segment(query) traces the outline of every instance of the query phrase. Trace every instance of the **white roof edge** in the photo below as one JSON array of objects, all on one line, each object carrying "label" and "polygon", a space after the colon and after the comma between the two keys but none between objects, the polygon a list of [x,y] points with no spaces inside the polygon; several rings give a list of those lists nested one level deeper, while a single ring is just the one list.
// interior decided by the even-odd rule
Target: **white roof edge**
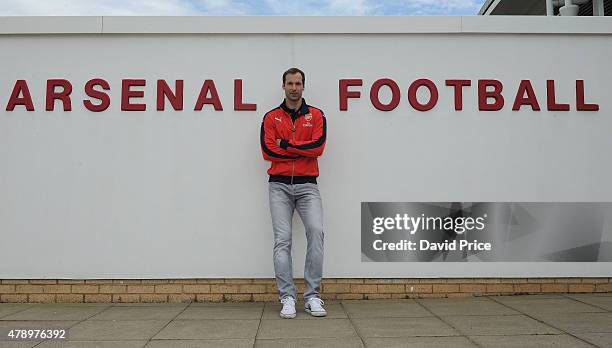
[{"label": "white roof edge", "polygon": [[612,34],[612,17],[506,16],[407,16],[347,17],[270,16],[214,17],[142,17],[96,16],[88,17],[77,16],[73,17],[0,17],[0,35],[21,34],[356,34],[465,33],[510,33],[533,34]]},{"label": "white roof edge", "polygon": [[13,16],[9,17],[0,17],[0,34],[98,34],[102,33],[102,29],[103,17],[99,16],[76,16],[72,17],[64,16],[30,16],[26,17],[22,16]]}]

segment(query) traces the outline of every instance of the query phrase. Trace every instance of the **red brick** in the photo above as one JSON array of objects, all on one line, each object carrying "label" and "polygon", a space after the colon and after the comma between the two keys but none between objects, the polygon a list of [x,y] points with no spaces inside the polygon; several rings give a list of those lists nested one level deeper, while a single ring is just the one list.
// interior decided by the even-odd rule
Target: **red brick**
[{"label": "red brick", "polygon": [[2,284],[22,285],[29,284],[28,280],[22,280],[10,279],[6,279],[1,281]]},{"label": "red brick", "polygon": [[247,285],[240,285],[239,288],[240,293],[249,294],[262,293],[266,293],[266,285],[260,284],[249,284]]},{"label": "red brick", "polygon": [[171,303],[184,303],[195,302],[196,298],[196,294],[169,294],[168,297],[168,302]]},{"label": "red brick", "polygon": [[70,293],[71,291],[71,285],[44,285],[43,288],[43,292],[48,293]]},{"label": "red brick", "polygon": [[155,293],[173,293],[177,294],[183,292],[182,287],[182,285],[178,284],[162,284],[160,285],[155,285]]},{"label": "red brick", "polygon": [[142,285],[161,285],[168,284],[169,282],[169,280],[151,279],[144,279],[140,281]]},{"label": "red brick", "polygon": [[362,284],[364,283],[364,279],[356,278],[337,278],[336,280],[335,278],[335,283],[342,284]]},{"label": "red brick", "polygon": [[99,291],[99,286],[97,285],[72,285],[72,293],[84,293],[82,294],[89,293],[98,293]]},{"label": "red brick", "polygon": [[557,283],[549,284],[543,283],[545,284],[541,284],[541,292],[546,293],[564,293],[568,292],[568,284],[564,283]]},{"label": "red brick", "polygon": [[122,293],[126,293],[127,291],[127,286],[125,285],[100,285],[99,288],[99,293],[106,294]]},{"label": "red brick", "polygon": [[197,294],[196,297],[196,301],[199,302],[222,302],[223,300],[223,294]]},{"label": "red brick", "polygon": [[151,285],[128,285],[127,288],[127,292],[130,293],[154,293],[155,286]]},{"label": "red brick", "polygon": [[487,284],[486,287],[486,292],[489,293],[512,293],[514,292],[514,288],[513,284]]},{"label": "red brick", "polygon": [[227,294],[228,293],[239,293],[239,285],[233,284],[231,285],[211,285],[210,292],[213,293]]},{"label": "red brick", "polygon": [[607,283],[605,284],[596,284],[595,292],[612,292],[612,283]]},{"label": "red brick", "polygon": [[374,284],[350,284],[350,292],[353,293],[377,293],[378,291],[378,285]]},{"label": "red brick", "polygon": [[324,284],[323,289],[324,292],[331,293],[347,293],[351,292],[351,284]]},{"label": "red brick", "polygon": [[482,293],[486,292],[486,285],[484,284],[460,284],[460,292],[469,293]]},{"label": "red brick", "polygon": [[385,285],[378,285],[378,292],[379,294],[388,293],[405,293],[405,285],[401,284],[389,284]]},{"label": "red brick", "polygon": [[32,294],[28,295],[28,302],[33,303],[55,303],[55,294]]},{"label": "red brick", "polygon": [[16,285],[16,293],[23,293],[28,294],[39,293],[43,293],[43,286],[41,285]]},{"label": "red brick", "polygon": [[591,283],[596,284],[605,283],[609,283],[609,278],[605,278],[601,277],[599,278],[581,278],[582,283]]},{"label": "red brick", "polygon": [[85,294],[84,297],[84,302],[89,303],[110,303],[112,300],[112,295],[108,294]]},{"label": "red brick", "polygon": [[30,281],[29,279],[29,284],[33,284],[33,285],[37,284],[38,285],[42,285],[57,284],[57,280],[41,279],[31,279]]},{"label": "red brick", "polygon": [[249,302],[253,300],[253,298],[251,294],[224,294],[224,300],[230,302]]},{"label": "red brick", "polygon": [[140,302],[140,295],[136,294],[112,294],[112,302],[119,303],[136,303]]},{"label": "red brick", "polygon": [[26,294],[4,294],[0,295],[0,302],[5,303],[24,303],[28,302],[28,295]]},{"label": "red brick", "polygon": [[252,284],[253,280],[252,279],[240,278],[228,278],[230,279],[225,279],[225,283],[228,284]]},{"label": "red brick", "polygon": [[56,302],[59,303],[83,303],[84,301],[84,295],[82,294],[61,294],[61,293],[56,295]]},{"label": "red brick", "polygon": [[406,284],[406,292],[410,294],[415,293],[432,293],[433,291],[433,285],[431,284]]},{"label": "red brick", "polygon": [[168,302],[168,295],[164,294],[141,294],[140,297],[140,302],[145,303],[164,303]]},{"label": "red brick", "polygon": [[514,291],[518,293],[540,293],[541,291],[541,285],[536,283],[524,283],[520,284],[514,284]]},{"label": "red brick", "polygon": [[569,284],[569,292],[572,293],[590,293],[595,291],[595,284]]},{"label": "red brick", "polygon": [[444,293],[455,292],[459,292],[459,285],[457,284],[433,284],[433,289],[432,289],[434,293]]},{"label": "red brick", "polygon": [[85,284],[90,285],[104,285],[113,284],[113,280],[103,279],[94,279],[90,280],[85,280]]},{"label": "red brick", "polygon": [[194,285],[189,285],[185,284],[184,286],[183,284],[183,292],[186,293],[192,293],[196,294],[203,293],[210,293],[211,291],[211,285],[200,284]]},{"label": "red brick", "polygon": [[15,293],[15,289],[16,289],[15,285],[0,285],[0,294],[2,294]]}]

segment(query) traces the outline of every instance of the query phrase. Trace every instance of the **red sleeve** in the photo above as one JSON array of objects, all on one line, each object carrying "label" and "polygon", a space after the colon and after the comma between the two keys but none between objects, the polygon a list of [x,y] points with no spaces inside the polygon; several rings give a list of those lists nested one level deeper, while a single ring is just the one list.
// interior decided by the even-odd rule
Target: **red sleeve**
[{"label": "red sleeve", "polygon": [[287,145],[286,150],[290,153],[310,157],[317,157],[322,155],[326,142],[326,120],[324,114],[319,117],[313,117],[313,131],[311,140],[301,141],[290,140],[284,145]]},{"label": "red sleeve", "polygon": [[282,148],[276,144],[276,132],[270,117],[266,117],[270,114],[266,114],[263,119],[261,126],[260,137],[260,142],[263,158],[268,161],[291,161],[296,159],[300,157],[299,155],[293,154]]}]

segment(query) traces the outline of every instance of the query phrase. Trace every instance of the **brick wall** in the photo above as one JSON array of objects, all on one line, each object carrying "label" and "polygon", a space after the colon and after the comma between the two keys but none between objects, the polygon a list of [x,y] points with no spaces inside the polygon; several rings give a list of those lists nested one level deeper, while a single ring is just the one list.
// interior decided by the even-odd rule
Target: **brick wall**
[{"label": "brick wall", "polygon": [[[120,280],[0,280],[0,302],[78,303],[83,302],[192,302],[251,301],[277,301],[278,294],[274,279],[206,279]],[[612,278],[451,278],[415,279],[327,278],[322,281],[322,298],[338,300],[345,299],[378,299],[479,296],[488,295],[612,292]],[[304,279],[296,279],[299,296],[302,296],[304,289]]]}]

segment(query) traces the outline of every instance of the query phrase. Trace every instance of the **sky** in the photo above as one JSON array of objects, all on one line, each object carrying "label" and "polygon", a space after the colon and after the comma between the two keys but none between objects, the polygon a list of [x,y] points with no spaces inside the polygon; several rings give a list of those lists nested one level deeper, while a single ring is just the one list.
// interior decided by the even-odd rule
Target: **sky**
[{"label": "sky", "polygon": [[45,0],[0,0],[2,4],[0,8],[0,16],[51,16],[55,15],[82,16],[134,16],[138,15],[155,16],[181,16],[188,15],[192,16],[207,15],[314,15],[347,16],[400,15],[475,15],[486,0],[300,0],[263,0],[259,1],[249,0]]}]

